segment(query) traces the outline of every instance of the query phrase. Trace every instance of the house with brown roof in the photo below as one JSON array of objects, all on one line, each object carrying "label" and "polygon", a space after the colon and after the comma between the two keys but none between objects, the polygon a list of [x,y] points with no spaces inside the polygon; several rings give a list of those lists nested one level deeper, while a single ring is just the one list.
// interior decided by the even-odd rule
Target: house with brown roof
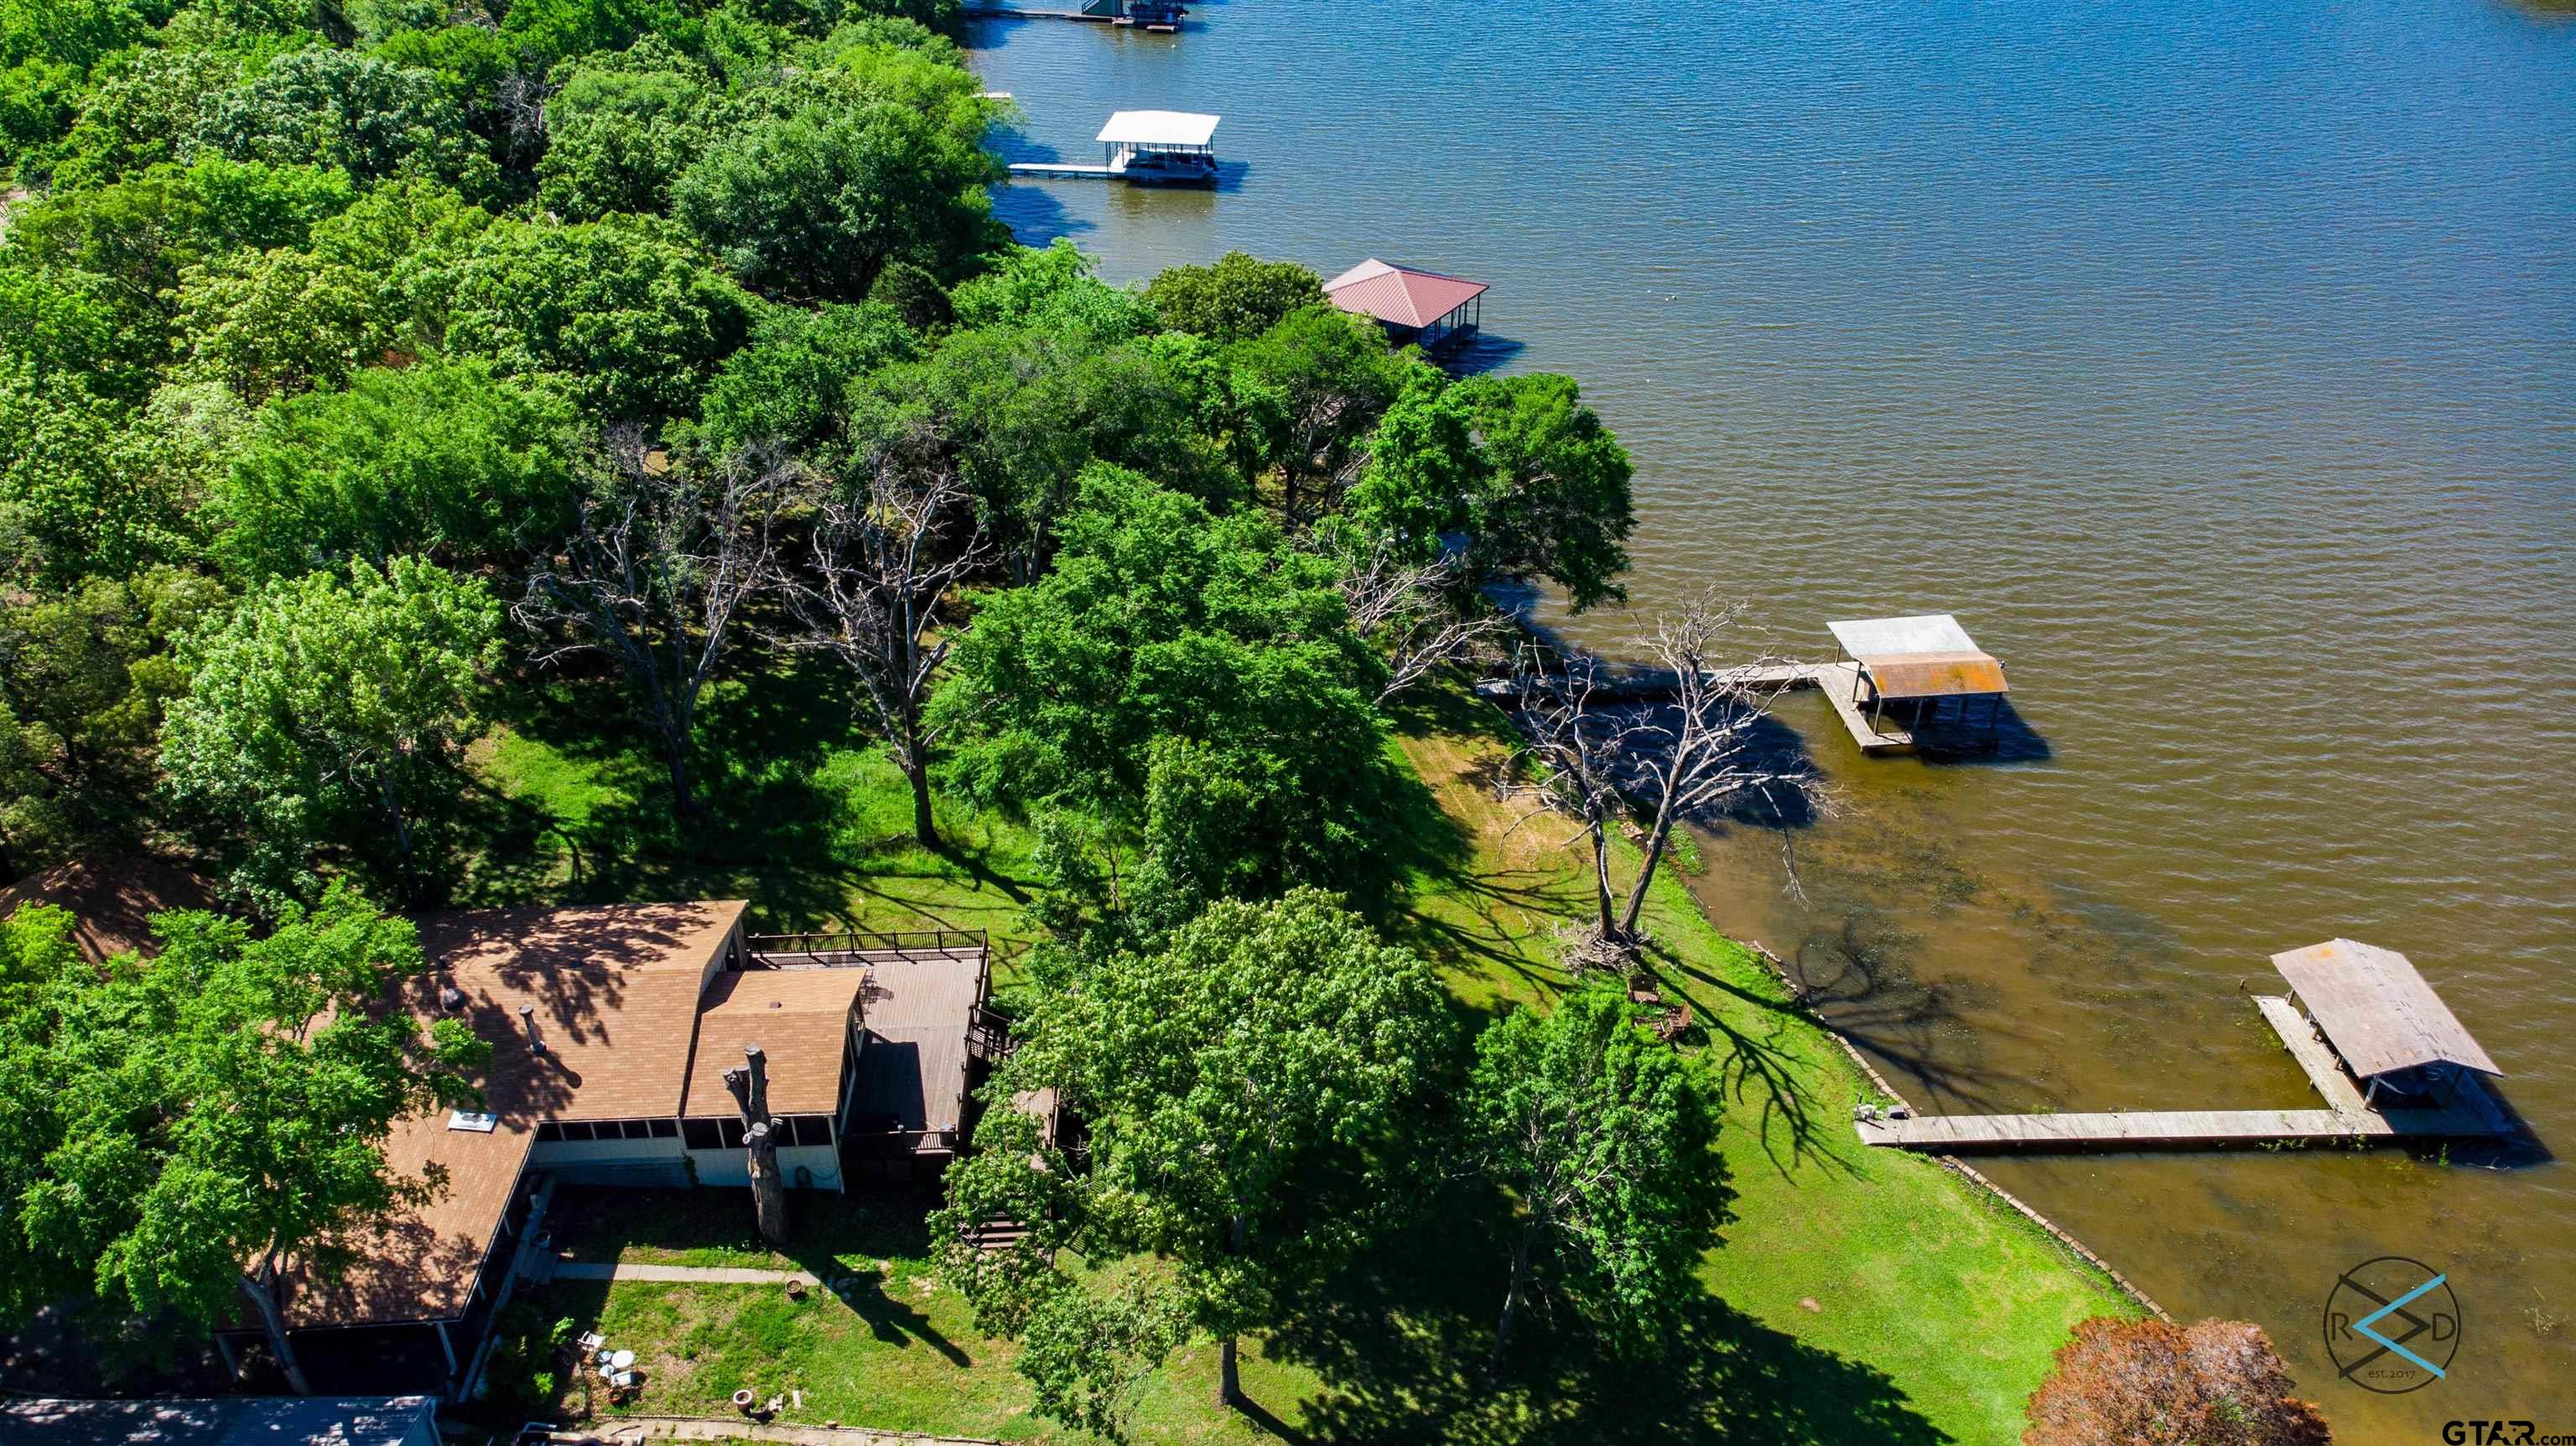
[{"label": "house with brown roof", "polygon": [[[397,1173],[434,1184],[432,1199],[382,1220],[345,1242],[354,1262],[334,1273],[295,1267],[280,1284],[280,1306],[305,1368],[333,1389],[467,1388],[477,1372],[486,1329],[524,1266],[544,1267],[542,1214],[555,1186],[714,1188],[749,1185],[743,1109],[724,1078],[756,1047],[763,1057],[780,1171],[791,1188],[840,1193],[854,1180],[935,1174],[963,1143],[970,1089],[1002,1044],[998,1020],[987,1011],[990,956],[982,934],[747,936],[740,901],[461,911],[420,921],[427,972],[402,981],[387,1004],[429,1024],[459,1019],[493,1046],[479,1111],[442,1111],[397,1122],[385,1150]],[[228,1354],[256,1331],[218,1337]]]}]

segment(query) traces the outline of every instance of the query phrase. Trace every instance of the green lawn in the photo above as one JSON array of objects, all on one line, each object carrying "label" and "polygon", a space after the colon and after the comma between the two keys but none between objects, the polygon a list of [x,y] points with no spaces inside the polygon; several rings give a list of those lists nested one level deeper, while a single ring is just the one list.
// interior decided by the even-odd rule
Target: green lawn
[{"label": "green lawn", "polygon": [[[1827,1035],[1792,1005],[1759,961],[1715,933],[1675,878],[1648,901],[1661,988],[1691,1005],[1733,1101],[1723,1144],[1737,1203],[1680,1346],[1658,1361],[1617,1360],[1576,1330],[1529,1330],[1497,1383],[1484,1367],[1501,1290],[1500,1203],[1432,1182],[1424,1221],[1353,1271],[1293,1327],[1256,1344],[1245,1365],[1254,1416],[1214,1408],[1212,1350],[1190,1350],[1140,1387],[1132,1434],[1146,1441],[1356,1440],[2012,1443],[2022,1404],[2075,1320],[2131,1308],[2109,1285],[2022,1219],[1925,1159],[1859,1147],[1848,1122],[1864,1084]],[[919,1201],[798,1199],[798,1236],[782,1258],[750,1239],[748,1204],[712,1192],[587,1213],[573,1247],[587,1258],[702,1264],[795,1264],[849,1287],[797,1304],[773,1286],[555,1284],[517,1314],[524,1329],[567,1318],[640,1352],[651,1383],[635,1410],[719,1415],[734,1388],[805,1392],[793,1419],[1011,1439],[1064,1437],[1032,1413],[1008,1343],[985,1339],[929,1270]],[[580,757],[547,742],[538,718],[479,755],[484,775],[523,835],[558,840],[544,867],[476,877],[488,896],[638,897],[731,889],[758,899],[764,924],[991,928],[1007,959],[1026,945],[1027,836],[1005,822],[949,810],[949,855],[912,847],[900,777],[877,756],[828,743],[766,750],[760,767],[716,766],[744,786],[765,829],[713,825],[682,848],[641,821],[657,773],[642,756]],[[1544,1000],[1566,986],[1557,940],[1585,910],[1586,865],[1563,824],[1495,791],[1511,749],[1503,719],[1463,693],[1423,704],[1394,743],[1411,781],[1389,849],[1412,884],[1389,929],[1440,962],[1464,1015]]]}]

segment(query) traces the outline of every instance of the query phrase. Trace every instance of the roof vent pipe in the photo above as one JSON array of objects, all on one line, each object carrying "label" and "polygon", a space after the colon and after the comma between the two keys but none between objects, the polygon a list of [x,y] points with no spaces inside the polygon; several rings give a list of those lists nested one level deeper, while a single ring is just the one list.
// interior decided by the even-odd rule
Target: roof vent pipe
[{"label": "roof vent pipe", "polygon": [[535,1022],[533,1006],[523,1004],[517,1008],[517,1014],[524,1028],[532,1052],[543,1054],[547,1049]]},{"label": "roof vent pipe", "polygon": [[442,1010],[446,1012],[454,1012],[462,1006],[465,998],[460,990],[451,984],[442,986],[438,993],[439,1002]]}]

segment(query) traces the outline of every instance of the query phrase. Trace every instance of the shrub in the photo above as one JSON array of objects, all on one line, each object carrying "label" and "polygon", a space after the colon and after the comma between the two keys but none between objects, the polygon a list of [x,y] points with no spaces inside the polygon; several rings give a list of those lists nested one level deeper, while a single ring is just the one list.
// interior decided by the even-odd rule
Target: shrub
[{"label": "shrub", "polygon": [[2025,1446],[2324,1446],[2332,1436],[2316,1406],[2288,1395],[2294,1384],[2264,1333],[2251,1323],[2207,1319],[2185,1328],[2162,1321],[2095,1318],[2078,1324],[2072,1341],[2057,1351],[2054,1370],[2028,1403]]}]

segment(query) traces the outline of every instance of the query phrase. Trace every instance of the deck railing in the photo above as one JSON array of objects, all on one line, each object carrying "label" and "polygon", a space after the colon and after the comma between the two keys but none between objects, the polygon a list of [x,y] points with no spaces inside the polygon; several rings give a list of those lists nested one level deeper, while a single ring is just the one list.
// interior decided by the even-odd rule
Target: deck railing
[{"label": "deck railing", "polygon": [[857,930],[747,936],[749,952],[764,965],[777,968],[780,961],[819,963],[854,959],[868,954],[949,955],[960,952],[989,953],[989,937],[986,931],[936,929],[886,932]]}]

